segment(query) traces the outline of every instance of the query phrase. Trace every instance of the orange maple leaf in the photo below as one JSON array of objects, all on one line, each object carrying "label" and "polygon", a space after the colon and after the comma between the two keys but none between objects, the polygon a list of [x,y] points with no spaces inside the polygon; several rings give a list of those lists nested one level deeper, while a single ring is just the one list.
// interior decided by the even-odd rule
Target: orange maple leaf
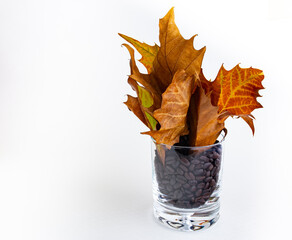
[{"label": "orange maple leaf", "polygon": [[212,85],[213,90],[212,95],[214,102],[217,102],[218,108],[218,113],[220,114],[219,121],[223,122],[230,116],[235,116],[242,117],[249,125],[254,132],[251,112],[255,109],[262,108],[262,105],[257,101],[257,97],[260,97],[259,90],[264,89],[264,88],[261,82],[264,78],[263,71],[258,69],[252,68],[242,68],[238,65],[232,69],[228,71],[222,66],[216,78]]}]

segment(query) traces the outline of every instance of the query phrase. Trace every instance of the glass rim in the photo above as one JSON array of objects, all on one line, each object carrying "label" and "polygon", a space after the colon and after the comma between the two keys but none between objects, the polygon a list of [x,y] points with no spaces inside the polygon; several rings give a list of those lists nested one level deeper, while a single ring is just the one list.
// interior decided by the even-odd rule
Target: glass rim
[{"label": "glass rim", "polygon": [[163,146],[167,148],[168,149],[172,148],[187,149],[195,149],[210,148],[220,145],[225,141],[226,134],[221,133],[219,136],[223,137],[222,138],[221,140],[215,140],[219,142],[213,144],[202,146],[186,146],[178,145],[174,145],[162,144],[164,143],[157,144],[155,140],[151,137],[152,141],[154,144]]}]

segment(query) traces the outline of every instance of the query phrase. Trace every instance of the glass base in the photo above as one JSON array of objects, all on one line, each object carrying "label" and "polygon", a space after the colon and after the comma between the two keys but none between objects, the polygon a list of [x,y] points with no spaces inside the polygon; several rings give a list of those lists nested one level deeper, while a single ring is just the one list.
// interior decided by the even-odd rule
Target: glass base
[{"label": "glass base", "polygon": [[184,209],[166,206],[158,202],[154,202],[154,217],[161,223],[165,226],[169,227],[169,228],[181,231],[195,231],[208,228],[218,221],[219,217],[219,203],[218,201],[215,207],[213,204],[212,208],[204,207],[197,208],[193,209]]}]

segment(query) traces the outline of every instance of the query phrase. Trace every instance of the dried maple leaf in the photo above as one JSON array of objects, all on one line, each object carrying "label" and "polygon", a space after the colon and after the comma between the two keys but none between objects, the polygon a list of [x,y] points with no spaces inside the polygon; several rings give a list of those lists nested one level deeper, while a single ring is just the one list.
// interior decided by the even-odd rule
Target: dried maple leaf
[{"label": "dried maple leaf", "polygon": [[144,134],[148,134],[153,137],[158,144],[162,143],[168,145],[172,145],[180,141],[179,140],[180,136],[188,134],[188,130],[187,123],[186,119],[190,101],[191,95],[193,91],[194,85],[194,78],[188,76],[184,70],[179,70],[181,71],[176,72],[171,83],[163,94],[162,97],[162,104],[160,109],[154,111],[154,115],[155,119],[157,119],[161,126],[159,130],[147,132]]},{"label": "dried maple leaf", "polygon": [[[219,117],[220,122],[224,122],[229,116],[235,116],[242,117],[248,124],[254,133],[253,121],[250,114],[254,109],[258,108],[262,108],[262,105],[258,102],[256,98],[260,96],[259,94],[259,90],[264,88],[261,83],[264,78],[263,72],[261,70],[252,68],[240,68],[239,64],[229,71],[228,71],[222,66],[213,84],[213,92],[216,93],[212,96],[215,102],[217,101]],[[220,92],[219,98],[218,96],[218,92]]]},{"label": "dried maple leaf", "polygon": [[136,91],[139,107],[144,117],[144,122],[143,120],[140,116],[140,113],[138,108],[131,108],[126,104],[130,110],[134,112],[135,115],[139,117],[140,120],[144,123],[152,130],[156,130],[156,128],[157,122],[153,116],[153,111],[156,109],[154,105],[154,100],[151,94],[148,90],[141,86],[134,80],[130,77],[129,76],[128,81],[129,85],[133,88],[134,91]]},{"label": "dried maple leaf", "polygon": [[189,115],[189,119],[190,135],[189,137],[191,146],[205,146],[209,145],[214,144],[221,132],[224,128],[224,123],[219,123],[218,119],[219,115],[217,106],[213,106],[211,102],[211,92],[206,94],[204,89],[198,86],[193,96],[194,97],[190,107]]},{"label": "dried maple leaf", "polygon": [[139,101],[137,97],[134,97],[130,95],[127,95],[128,98],[126,102],[123,103],[129,108],[130,112],[131,111],[147,126],[148,126],[148,124],[142,111],[140,105]]},{"label": "dried maple leaf", "polygon": [[[173,8],[159,21],[159,33],[160,47],[157,45],[151,46],[124,35],[119,35],[133,45],[142,56],[139,61],[146,67],[148,74],[140,73],[135,61],[133,49],[128,44],[123,44],[129,51],[131,58],[130,62],[131,72],[128,82],[137,93],[137,98],[129,96],[126,104],[151,131],[144,133],[153,137],[157,143],[163,143],[169,146],[179,142],[180,136],[189,134],[190,146],[200,146],[213,144],[221,132],[225,131],[224,122],[229,116],[241,117],[250,127],[254,133],[253,117],[250,113],[255,109],[263,106],[255,99],[260,96],[258,91],[263,88],[261,82],[264,77],[261,70],[252,68],[242,69],[238,65],[229,71],[222,66],[214,82],[209,81],[204,77],[201,66],[206,47],[196,50],[193,45],[194,36],[187,40],[182,37],[174,21],[174,13]],[[162,162],[164,162],[164,149],[157,147]],[[161,127],[156,131],[157,122]]]},{"label": "dried maple leaf", "polygon": [[250,127],[252,131],[252,132],[254,136],[255,131],[254,122],[253,124],[253,119],[251,118],[255,118],[251,115],[251,117],[249,116],[241,116],[241,117]]},{"label": "dried maple leaf", "polygon": [[131,59],[130,62],[131,73],[130,78],[141,84],[143,86],[150,92],[154,100],[154,104],[156,108],[160,107],[161,103],[161,94],[158,87],[157,86],[156,82],[147,74],[141,74],[136,64],[134,54],[134,50],[127,44],[123,44],[127,49],[129,51]]},{"label": "dried maple leaf", "polygon": [[154,46],[149,45],[145,43],[142,43],[135,39],[119,33],[120,36],[133,45],[142,56],[142,57],[139,61],[145,66],[149,74],[150,72],[151,74],[153,66],[153,62],[156,56],[159,49],[159,47],[156,43]]},{"label": "dried maple leaf", "polygon": [[205,47],[199,50],[194,49],[193,44],[193,40],[196,35],[187,40],[182,37],[175,23],[174,18],[174,9],[172,8],[159,22],[159,26],[160,30],[159,33],[160,47],[156,57],[153,63],[153,70],[151,75],[153,75],[159,85],[161,92],[164,92],[171,82],[174,75],[179,69],[184,69],[188,75],[192,75],[199,76],[202,62],[205,51]]},{"label": "dried maple leaf", "polygon": [[[129,104],[134,102],[132,101],[126,104],[131,111],[133,111],[136,116],[138,116],[141,121],[148,126],[152,130],[156,130],[157,122],[153,116],[153,111],[158,108],[161,104],[161,96],[157,92],[155,88],[154,88],[149,80],[149,75],[144,74],[140,73],[135,61],[134,55],[134,51],[128,44],[123,44],[128,50],[130,54],[131,58],[130,62],[131,74],[129,78],[128,77],[128,82],[131,86],[136,92],[138,97],[137,99],[140,106],[140,109],[144,116],[143,120],[140,115],[141,114],[138,108],[134,108]],[[146,87],[139,86],[138,82],[144,86]]]}]

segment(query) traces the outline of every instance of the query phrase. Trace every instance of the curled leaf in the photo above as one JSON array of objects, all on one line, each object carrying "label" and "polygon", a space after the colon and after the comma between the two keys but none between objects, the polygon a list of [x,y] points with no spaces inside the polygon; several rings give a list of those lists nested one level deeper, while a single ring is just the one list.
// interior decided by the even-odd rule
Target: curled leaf
[{"label": "curled leaf", "polygon": [[127,49],[129,51],[131,59],[130,62],[131,73],[130,78],[141,84],[143,86],[149,91],[150,91],[159,106],[160,106],[161,98],[160,94],[161,95],[160,91],[158,87],[155,79],[149,75],[140,73],[140,72],[136,64],[135,59],[134,53],[134,49],[132,48],[127,44],[123,44]]},{"label": "curled leaf", "polygon": [[219,123],[218,118],[219,114],[218,113],[218,107],[212,105],[211,98],[211,92],[206,94],[202,87],[198,87],[195,94],[199,95],[195,101],[195,108],[191,109],[197,114],[196,118],[192,118],[194,122],[190,122],[191,125],[195,125],[195,133],[190,135],[190,146],[205,146],[209,145],[214,144],[221,132],[224,128],[224,123]]},{"label": "curled leaf", "polygon": [[150,92],[143,87],[138,85],[137,82],[130,77],[128,78],[128,82],[133,89],[135,91],[136,91],[138,97],[137,98],[139,106],[141,111],[144,116],[144,122],[139,116],[139,118],[144,124],[146,121],[146,126],[147,126],[152,130],[156,130],[156,128],[157,122],[153,116],[153,112],[155,108],[154,107],[154,100]]},{"label": "curled leaf", "polygon": [[147,126],[148,126],[148,124],[142,111],[140,105],[138,98],[131,96],[132,95],[127,95],[128,98],[126,102],[123,103],[129,108],[130,112],[131,111]]},{"label": "curled leaf", "polygon": [[172,82],[163,94],[162,97],[162,103],[161,108],[156,110],[154,114],[155,119],[160,123],[160,129],[156,131],[151,131],[144,134],[148,134],[154,138],[158,144],[163,143],[163,144],[172,145],[178,142],[180,136],[188,134],[188,130],[187,123],[186,119],[190,100],[191,96],[194,86],[194,78],[188,76],[184,70],[179,70],[174,76]]},{"label": "curled leaf", "polygon": [[241,118],[248,124],[252,131],[253,135],[254,135],[255,131],[254,122],[253,124],[253,119],[250,117],[246,115],[241,116]]}]

